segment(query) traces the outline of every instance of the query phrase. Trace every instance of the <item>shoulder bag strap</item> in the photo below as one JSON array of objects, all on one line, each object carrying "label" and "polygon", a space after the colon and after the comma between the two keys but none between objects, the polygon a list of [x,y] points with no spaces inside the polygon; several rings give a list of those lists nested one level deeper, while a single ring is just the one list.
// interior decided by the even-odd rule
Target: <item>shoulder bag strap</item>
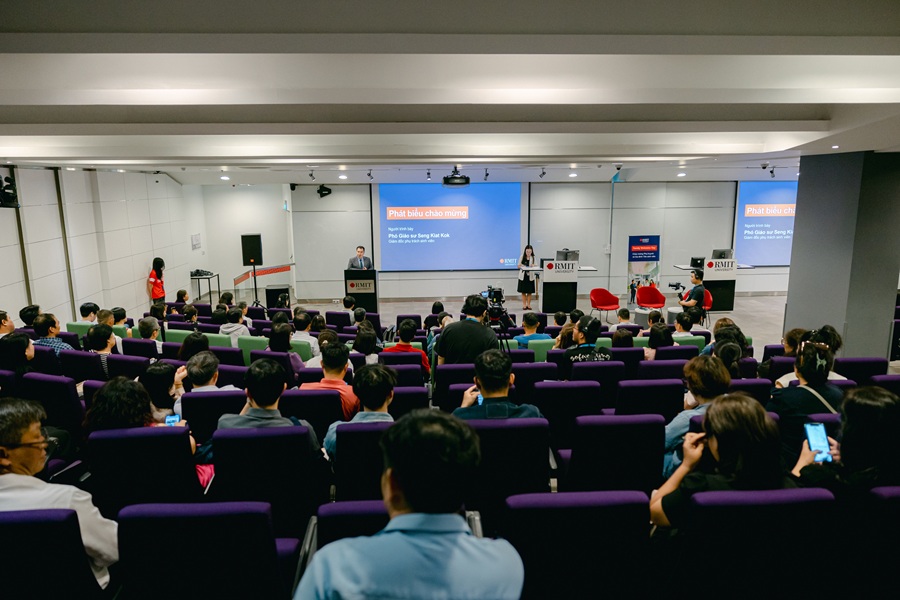
[{"label": "shoulder bag strap", "polygon": [[819,399],[832,414],[836,414],[838,413],[826,400],[822,395],[813,389],[808,386],[804,385],[800,385],[799,387],[806,390],[811,393]]}]

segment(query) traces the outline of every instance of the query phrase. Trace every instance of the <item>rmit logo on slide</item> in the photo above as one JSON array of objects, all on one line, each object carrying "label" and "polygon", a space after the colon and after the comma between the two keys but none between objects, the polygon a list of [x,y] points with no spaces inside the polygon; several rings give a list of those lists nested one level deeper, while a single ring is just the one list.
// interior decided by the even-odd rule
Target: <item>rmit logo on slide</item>
[{"label": "rmit logo on slide", "polygon": [[513,258],[503,258],[499,259],[500,264],[501,264],[505,266],[513,265],[517,265],[517,259]]},{"label": "rmit logo on slide", "polygon": [[355,281],[348,281],[348,288],[354,291],[359,292],[374,292],[374,282],[370,281],[360,280]]}]

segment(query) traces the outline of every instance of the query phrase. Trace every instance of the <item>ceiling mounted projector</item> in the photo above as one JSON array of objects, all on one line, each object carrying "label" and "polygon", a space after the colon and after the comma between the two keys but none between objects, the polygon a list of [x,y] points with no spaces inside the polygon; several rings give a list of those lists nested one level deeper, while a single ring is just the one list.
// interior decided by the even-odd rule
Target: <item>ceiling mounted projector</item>
[{"label": "ceiling mounted projector", "polygon": [[328,195],[332,193],[332,189],[324,185],[320,185],[316,190],[320,198],[323,198]]},{"label": "ceiling mounted projector", "polygon": [[470,177],[460,174],[459,169],[455,165],[450,175],[443,177],[443,185],[449,187],[468,186],[470,183]]}]

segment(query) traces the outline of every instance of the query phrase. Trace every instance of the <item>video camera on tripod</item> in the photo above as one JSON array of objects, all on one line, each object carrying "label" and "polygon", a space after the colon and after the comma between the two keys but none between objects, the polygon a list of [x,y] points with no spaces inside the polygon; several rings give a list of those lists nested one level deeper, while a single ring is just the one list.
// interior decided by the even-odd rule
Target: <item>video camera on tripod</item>
[{"label": "video camera on tripod", "polygon": [[505,300],[503,289],[499,288],[494,288],[488,284],[487,290],[481,292],[481,296],[487,300],[488,304],[488,314],[489,318],[488,325],[494,328],[498,328],[504,331],[515,326],[503,304]]}]

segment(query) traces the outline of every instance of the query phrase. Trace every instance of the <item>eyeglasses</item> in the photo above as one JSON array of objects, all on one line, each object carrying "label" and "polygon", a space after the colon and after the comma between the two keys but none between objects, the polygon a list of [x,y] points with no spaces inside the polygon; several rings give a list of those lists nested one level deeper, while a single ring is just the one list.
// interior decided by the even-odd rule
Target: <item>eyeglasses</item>
[{"label": "eyeglasses", "polygon": [[35,447],[41,449],[46,449],[48,456],[58,446],[59,442],[58,438],[52,437],[49,436],[47,431],[45,428],[41,428],[40,432],[44,440],[25,443],[0,443],[0,445],[8,449],[13,449],[23,447]]}]

